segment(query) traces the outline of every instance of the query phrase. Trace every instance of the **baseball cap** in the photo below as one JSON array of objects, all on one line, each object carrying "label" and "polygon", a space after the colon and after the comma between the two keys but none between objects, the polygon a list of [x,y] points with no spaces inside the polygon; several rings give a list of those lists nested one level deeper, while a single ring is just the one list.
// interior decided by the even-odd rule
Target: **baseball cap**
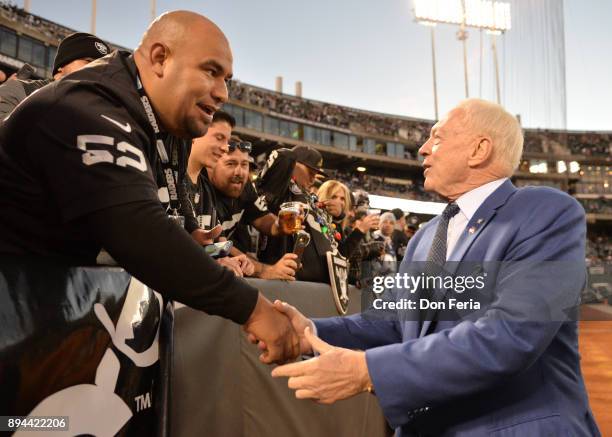
[{"label": "baseball cap", "polygon": [[394,208],[396,209],[392,209],[391,212],[394,216],[396,220],[399,220],[406,215],[404,213],[400,208]]},{"label": "baseball cap", "polygon": [[328,176],[321,168],[323,164],[323,159],[321,154],[315,149],[311,147],[307,146],[295,146],[292,150],[298,162],[306,166],[320,174],[328,178]]},{"label": "baseball cap", "polygon": [[102,40],[95,36],[87,33],[77,32],[68,36],[61,41],[58,47],[54,61],[52,74],[55,75],[60,67],[64,66],[75,60],[88,58],[97,59],[109,54],[111,51],[110,47]]},{"label": "baseball cap", "polygon": [[359,189],[352,193],[354,197],[355,200],[353,204],[357,207],[364,207],[367,209],[369,206],[369,195],[366,191]]}]

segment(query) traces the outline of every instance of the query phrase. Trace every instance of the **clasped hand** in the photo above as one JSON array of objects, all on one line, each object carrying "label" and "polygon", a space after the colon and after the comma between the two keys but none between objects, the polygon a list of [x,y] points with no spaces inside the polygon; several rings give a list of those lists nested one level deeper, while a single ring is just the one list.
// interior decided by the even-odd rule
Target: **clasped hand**
[{"label": "clasped hand", "polygon": [[[273,377],[288,377],[288,388],[295,390],[296,399],[311,399],[322,404],[331,404],[338,400],[344,399],[366,390],[371,384],[364,352],[331,346],[313,334],[314,326],[313,322],[301,314],[295,307],[277,300],[274,304],[274,308],[288,317],[299,338],[299,350],[302,355],[315,353],[319,356],[303,361],[287,364],[275,368],[272,372]],[[265,342],[250,334],[249,340],[257,344],[263,355],[267,352],[268,346]]]},{"label": "clasped hand", "polygon": [[265,346],[265,348],[261,348],[262,352],[259,358],[261,362],[268,364],[294,361],[300,355],[300,340],[292,324],[287,316],[275,308],[263,295],[259,294],[256,305],[248,321],[244,324],[243,328],[252,342],[259,342]]}]

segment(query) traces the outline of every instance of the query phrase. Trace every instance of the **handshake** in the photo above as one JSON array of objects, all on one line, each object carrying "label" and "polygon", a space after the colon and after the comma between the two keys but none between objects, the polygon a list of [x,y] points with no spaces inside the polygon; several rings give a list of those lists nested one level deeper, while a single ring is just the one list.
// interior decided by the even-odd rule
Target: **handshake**
[{"label": "handshake", "polygon": [[314,324],[294,307],[278,300],[272,304],[260,294],[256,307],[251,317],[244,327],[250,342],[257,344],[261,352],[260,361],[269,364],[276,363],[281,364],[293,361],[300,355],[318,353],[316,357],[304,361],[287,364],[277,367],[271,372],[274,378],[288,377],[287,385],[289,389],[294,390],[296,399],[310,399],[322,404],[330,404],[366,391],[372,392],[372,382],[370,378],[365,356],[365,352],[347,349],[330,345],[314,335]]},{"label": "handshake", "polygon": [[312,348],[305,336],[304,332],[307,327],[313,330],[313,323],[293,307],[278,300],[273,304],[259,293],[258,301],[251,316],[242,329],[247,333],[250,342],[258,345],[261,352],[260,361],[267,364],[280,364],[293,361],[299,356],[312,353]]}]

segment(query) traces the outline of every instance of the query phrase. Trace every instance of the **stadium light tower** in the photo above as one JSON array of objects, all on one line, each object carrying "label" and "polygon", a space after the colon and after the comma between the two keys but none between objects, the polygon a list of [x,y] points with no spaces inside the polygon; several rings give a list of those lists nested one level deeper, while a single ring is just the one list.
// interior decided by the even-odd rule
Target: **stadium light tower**
[{"label": "stadium light tower", "polygon": [[[444,24],[459,25],[459,30],[456,35],[463,45],[464,77],[466,98],[469,97],[467,58],[467,41],[468,35],[467,28],[474,28],[484,30],[492,35],[492,47],[496,78],[497,101],[501,104],[501,98],[499,80],[499,69],[497,57],[496,36],[505,32],[511,28],[510,3],[491,0],[414,0],[414,11],[415,19],[418,23],[430,26],[434,24]],[[433,45],[433,26],[432,28],[432,54],[435,59],[435,49]],[[434,88],[436,88],[435,68],[434,66]],[[437,109],[437,95],[435,104]]]},{"label": "stadium light tower", "polygon": [[151,21],[154,21],[157,15],[156,10],[156,0],[151,0],[150,4],[151,10]]},{"label": "stadium light tower", "polygon": [[94,35],[96,34],[96,20],[97,4],[96,0],[92,0],[92,4],[91,21],[91,34]]},{"label": "stadium light tower", "polygon": [[421,24],[429,26],[430,28],[432,59],[432,70],[433,82],[434,104],[434,108],[435,118],[437,121],[439,117],[438,106],[437,83],[436,61],[435,50],[435,29],[436,23],[428,22],[422,22]]}]

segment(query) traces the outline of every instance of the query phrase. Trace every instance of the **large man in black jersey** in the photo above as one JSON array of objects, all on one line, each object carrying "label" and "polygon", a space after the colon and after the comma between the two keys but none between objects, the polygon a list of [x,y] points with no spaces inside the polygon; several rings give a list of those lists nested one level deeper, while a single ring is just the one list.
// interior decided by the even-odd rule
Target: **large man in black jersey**
[{"label": "large man in black jersey", "polygon": [[298,354],[298,339],[285,316],[279,313],[258,291],[212,260],[178,223],[167,216],[160,203],[153,168],[161,152],[167,135],[188,139],[203,136],[214,114],[228,98],[226,83],[232,76],[232,54],[227,40],[219,28],[205,17],[186,11],[166,13],[152,23],[134,54],[116,52],[73,74],[70,81],[59,81],[42,89],[17,108],[0,130],[0,237],[0,255],[14,259],[21,257],[55,259],[74,265],[93,265],[102,247],[125,269],[143,282],[166,296],[208,313],[222,316],[244,325],[245,329],[265,341],[270,346],[261,359],[266,362],[285,361]]}]

